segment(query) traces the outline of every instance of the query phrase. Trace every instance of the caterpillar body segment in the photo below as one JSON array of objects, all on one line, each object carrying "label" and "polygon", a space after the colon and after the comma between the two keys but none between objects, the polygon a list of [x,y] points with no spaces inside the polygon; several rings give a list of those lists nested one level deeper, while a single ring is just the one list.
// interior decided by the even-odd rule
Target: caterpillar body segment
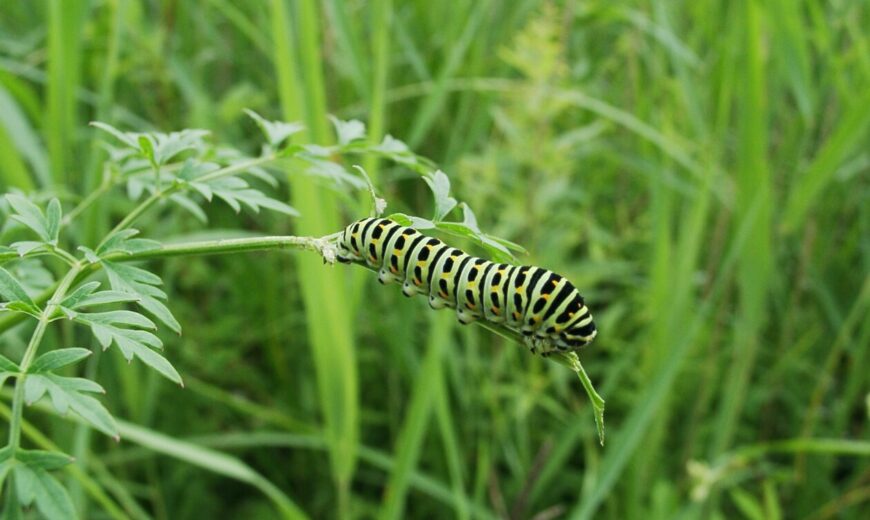
[{"label": "caterpillar body segment", "polygon": [[463,325],[482,319],[522,334],[533,352],[574,351],[591,342],[598,335],[593,319],[582,297],[570,281],[549,270],[534,266],[515,266],[497,263],[475,257],[415,230],[384,218],[366,218],[350,224],[340,235],[337,258],[340,262],[365,264],[378,271],[378,279],[382,284],[401,283],[403,294],[408,297],[421,294],[427,296],[429,304],[434,309],[450,308],[455,310],[458,319]]}]

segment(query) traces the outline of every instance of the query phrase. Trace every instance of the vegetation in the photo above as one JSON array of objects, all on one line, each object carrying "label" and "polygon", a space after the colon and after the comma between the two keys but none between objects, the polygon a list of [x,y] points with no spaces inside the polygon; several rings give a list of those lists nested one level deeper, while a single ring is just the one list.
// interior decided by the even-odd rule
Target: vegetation
[{"label": "vegetation", "polygon": [[[281,517],[638,518],[860,518],[870,499],[870,319],[870,183],[870,13],[866,1],[611,2],[464,0],[454,2],[303,0],[285,2],[48,0],[4,4],[0,10],[0,227],[0,412],[5,418],[0,464],[2,518],[124,518]],[[582,291],[598,323],[599,337],[580,357],[607,402],[607,443],[601,448],[584,388],[568,369],[531,355],[512,341],[481,327],[459,327],[451,313],[430,311],[422,299],[406,300],[362,269],[324,265],[331,255],[327,236],[372,211],[371,189],[411,222],[447,220],[445,240],[484,256],[504,254],[494,236],[523,245],[517,260],[566,274]]]}]

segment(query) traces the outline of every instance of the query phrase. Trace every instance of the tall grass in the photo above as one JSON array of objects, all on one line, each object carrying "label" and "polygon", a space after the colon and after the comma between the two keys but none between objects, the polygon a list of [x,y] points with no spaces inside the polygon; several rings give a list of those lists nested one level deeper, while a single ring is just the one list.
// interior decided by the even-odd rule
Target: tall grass
[{"label": "tall grass", "polygon": [[[373,142],[390,133],[437,162],[450,175],[457,196],[475,209],[482,228],[521,243],[531,252],[525,261],[558,270],[580,286],[602,331],[582,359],[607,401],[607,445],[599,448],[585,395],[570,374],[476,328],[464,328],[367,276],[299,254],[164,261],[160,269],[185,334],[165,341],[189,387],[183,391],[105,358],[88,367],[107,387],[106,405],[140,435],[116,445],[38,413],[31,418],[79,462],[67,477],[82,512],[94,517],[196,518],[209,513],[271,519],[276,511],[313,517],[860,518],[868,503],[868,439],[870,253],[870,43],[868,2],[717,0],[698,2],[493,0],[456,2],[312,0],[257,2],[6,2],[0,10],[0,189],[37,189],[72,202],[101,184],[104,151],[84,122],[99,118],[132,130],[203,127],[255,154],[256,128],[241,118],[242,108],[307,125],[300,142],[332,143],[328,114],[365,121]],[[302,218],[242,217],[241,226],[260,232],[324,235],[369,212],[367,198],[341,196],[318,179],[290,176],[289,196]],[[425,216],[430,210],[425,185],[408,169],[360,157],[392,210]],[[76,232],[93,240],[131,209],[119,195],[87,214]],[[174,240],[195,236],[202,227],[176,212],[161,211],[141,225]],[[0,335],[0,354],[16,357],[30,331],[19,326]],[[210,228],[222,237],[241,224],[231,212],[210,209]],[[72,346],[85,338],[60,330],[51,339]],[[38,431],[24,429],[26,442],[39,445]],[[2,331],[14,322],[0,315]]]}]

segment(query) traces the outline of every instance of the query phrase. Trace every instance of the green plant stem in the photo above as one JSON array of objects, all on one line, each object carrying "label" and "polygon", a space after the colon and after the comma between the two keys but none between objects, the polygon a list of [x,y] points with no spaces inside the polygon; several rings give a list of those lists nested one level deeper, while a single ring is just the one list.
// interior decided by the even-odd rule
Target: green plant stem
[{"label": "green plant stem", "polygon": [[[332,254],[332,235],[322,237],[272,236],[235,239],[228,239],[165,245],[157,249],[130,254],[114,254],[106,256],[106,261],[125,262],[177,256],[222,254],[270,250],[297,249],[317,251],[329,262]],[[0,319],[0,334],[23,321],[27,315],[22,313],[9,313]],[[33,299],[39,306],[48,301],[59,287],[58,282]],[[90,264],[80,269],[78,275],[83,277],[99,269],[101,264]]]},{"label": "green plant stem", "polygon": [[113,187],[119,183],[107,179],[102,182],[98,188],[92,191],[71,210],[63,216],[61,223],[62,228],[70,224],[76,217],[89,207]]},{"label": "green plant stem", "polygon": [[235,253],[268,250],[299,249],[315,251],[325,256],[329,255],[333,246],[328,237],[266,236],[246,238],[213,240],[180,244],[169,244],[160,248],[127,255],[123,254],[110,255],[105,259],[113,261],[132,261],[166,257],[220,254]]},{"label": "green plant stem", "polygon": [[36,327],[27,346],[19,367],[20,373],[16,380],[10,425],[8,446],[14,454],[20,444],[21,424],[24,401],[24,385],[29,367],[36,355],[51,317],[59,306],[61,301],[82,270],[82,266],[77,262],[63,278],[42,312]]}]

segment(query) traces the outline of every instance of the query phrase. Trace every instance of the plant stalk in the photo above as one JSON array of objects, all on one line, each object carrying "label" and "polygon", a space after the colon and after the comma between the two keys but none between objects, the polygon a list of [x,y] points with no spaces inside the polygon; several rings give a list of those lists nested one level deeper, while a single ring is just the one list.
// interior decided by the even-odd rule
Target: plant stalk
[{"label": "plant stalk", "polygon": [[15,389],[13,398],[8,445],[13,453],[17,450],[20,444],[21,425],[24,401],[24,385],[28,370],[37,353],[51,317],[59,306],[61,301],[82,270],[81,264],[76,263],[64,277],[43,310],[36,327],[27,346],[19,367],[20,373],[16,379]]}]

